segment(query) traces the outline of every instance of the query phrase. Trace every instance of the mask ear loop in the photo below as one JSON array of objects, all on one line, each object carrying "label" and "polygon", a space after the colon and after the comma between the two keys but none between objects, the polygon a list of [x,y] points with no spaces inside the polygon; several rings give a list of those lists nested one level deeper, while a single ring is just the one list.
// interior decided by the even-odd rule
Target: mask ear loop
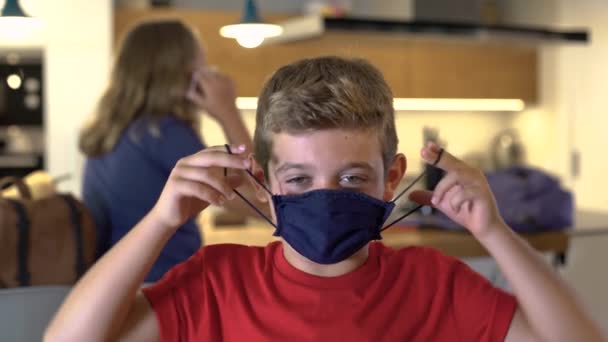
[{"label": "mask ear loop", "polygon": [[[381,232],[389,228],[395,224],[413,213],[417,211],[425,205],[418,205],[384,227],[380,230]],[[396,197],[391,201],[393,203],[399,199],[403,195],[414,185],[421,179],[426,175],[426,169]],[[441,159],[444,152],[444,148],[441,148],[436,159],[432,164],[432,166],[436,166]]]},{"label": "mask ear loop", "polygon": [[[275,228],[278,227],[260,210],[247,199],[237,190],[233,189],[236,194],[259,215]],[[252,178],[268,193],[272,196],[272,194],[269,189],[254,176],[248,168],[246,171],[249,175]],[[228,154],[233,154],[228,144],[224,144]],[[227,177],[228,173],[227,168],[224,168],[224,177]]]}]

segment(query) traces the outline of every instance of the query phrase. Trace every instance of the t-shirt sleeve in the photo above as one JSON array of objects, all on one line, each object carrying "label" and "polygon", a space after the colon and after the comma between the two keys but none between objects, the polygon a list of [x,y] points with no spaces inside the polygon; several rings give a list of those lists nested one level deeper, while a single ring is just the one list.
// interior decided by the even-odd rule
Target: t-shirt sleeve
[{"label": "t-shirt sleeve", "polygon": [[485,278],[460,261],[450,258],[450,271],[447,275],[451,290],[452,303],[451,308],[458,325],[461,341],[504,341],[517,307],[517,302],[514,296],[494,286]]},{"label": "t-shirt sleeve", "polygon": [[158,160],[165,170],[171,171],[179,159],[193,154],[205,148],[201,139],[190,126],[176,118],[170,117],[166,117],[160,121],[159,125],[160,131],[160,136],[155,138],[155,142],[152,146],[154,150],[151,151]]},{"label": "t-shirt sleeve", "polygon": [[151,286],[145,287],[142,291],[149,302],[155,313],[159,327],[161,341],[186,341],[193,340],[193,335],[201,321],[201,315],[203,310],[205,298],[205,286],[203,264],[205,248],[202,248],[186,261],[176,266],[166,273],[161,280]]}]

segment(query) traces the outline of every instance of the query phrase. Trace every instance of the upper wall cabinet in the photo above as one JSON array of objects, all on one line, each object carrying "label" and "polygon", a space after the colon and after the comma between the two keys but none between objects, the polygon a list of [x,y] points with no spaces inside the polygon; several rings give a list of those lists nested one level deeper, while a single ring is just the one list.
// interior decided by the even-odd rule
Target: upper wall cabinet
[{"label": "upper wall cabinet", "polygon": [[[240,46],[233,40],[220,37],[218,33],[220,27],[238,21],[239,13],[164,9],[144,10],[116,9],[114,24],[116,41],[135,24],[141,20],[159,18],[179,18],[197,29],[207,49],[207,61],[232,77],[237,82],[238,96],[257,96],[264,82],[278,67],[298,59],[322,55],[334,55],[363,58],[367,59],[381,70],[391,87],[395,97],[408,98],[517,98],[531,104],[537,100],[537,49],[532,45],[499,42],[446,39],[426,39],[388,34],[360,32],[328,31],[320,37],[286,44],[263,45],[254,49],[247,49]],[[272,20],[280,20],[286,17],[268,17]]]}]

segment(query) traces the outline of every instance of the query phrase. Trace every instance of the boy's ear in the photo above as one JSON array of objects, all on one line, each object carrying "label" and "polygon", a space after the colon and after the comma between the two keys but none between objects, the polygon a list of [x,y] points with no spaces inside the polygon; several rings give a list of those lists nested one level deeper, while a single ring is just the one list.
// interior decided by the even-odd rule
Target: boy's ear
[{"label": "boy's ear", "polygon": [[398,153],[394,158],[392,163],[389,168],[386,175],[384,197],[385,202],[394,199],[395,191],[398,187],[405,173],[407,166],[407,160],[404,154]]},{"label": "boy's ear", "polygon": [[[266,184],[266,180],[264,176],[264,171],[262,167],[257,163],[252,154],[250,154],[248,158],[249,158],[251,167],[251,171],[254,177],[262,184]],[[259,183],[254,180],[250,180],[255,190],[255,196],[260,202],[267,203],[269,199],[268,197],[268,193]]]}]

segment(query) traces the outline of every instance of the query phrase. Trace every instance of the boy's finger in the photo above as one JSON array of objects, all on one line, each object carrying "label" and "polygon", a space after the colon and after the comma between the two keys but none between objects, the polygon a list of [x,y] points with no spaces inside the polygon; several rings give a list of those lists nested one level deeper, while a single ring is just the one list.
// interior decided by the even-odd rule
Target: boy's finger
[{"label": "boy's finger", "polygon": [[[229,144],[230,150],[232,153],[230,154],[234,154],[238,155],[241,154],[246,151],[246,146],[243,144],[238,145],[234,144]],[[226,148],[226,145],[215,145],[217,146],[208,147],[203,150],[202,150],[198,153],[204,153],[207,151],[217,151],[224,152],[229,154]]]},{"label": "boy's finger", "polygon": [[[225,177],[225,181],[231,189],[235,189],[243,185],[245,177],[241,174],[232,174]],[[233,192],[230,198],[231,198],[235,197]]]},{"label": "boy's finger", "polygon": [[459,169],[463,167],[463,162],[438,146],[434,143],[430,142],[421,151],[421,156],[426,163],[433,165],[447,172],[454,171]]},{"label": "boy's finger", "polygon": [[226,199],[223,195],[211,187],[205,184],[199,182],[182,179],[175,179],[175,185],[181,194],[190,197],[197,198],[197,199],[207,203],[217,205],[219,206],[225,203]]},{"label": "boy's finger", "polygon": [[238,155],[230,155],[224,152],[218,151],[208,151],[203,154],[197,154],[180,161],[183,165],[197,167],[209,167],[230,168],[243,170],[249,168],[250,164],[249,160]]},{"label": "boy's finger", "polygon": [[447,192],[451,188],[459,183],[459,178],[457,173],[449,173],[442,179],[441,179],[434,189],[433,194],[432,202],[435,204],[440,203]]},{"label": "boy's finger", "polygon": [[213,169],[188,166],[180,166],[176,171],[175,175],[180,178],[186,180],[193,181],[205,184],[213,188],[217,191],[223,194],[226,198],[231,199],[235,196],[232,191],[233,187],[222,177],[220,177],[216,169],[214,174]]},{"label": "boy's finger", "polygon": [[433,201],[434,205],[446,208],[450,208],[456,212],[455,208],[451,207],[451,199],[458,193],[462,190],[462,188],[458,183],[450,188],[449,189],[444,195],[442,201],[438,202]]},{"label": "boy's finger", "polygon": [[453,210],[457,212],[461,210],[463,205],[467,202],[471,201],[475,198],[475,194],[472,192],[466,189],[462,189],[462,190],[455,194],[454,195],[450,200],[450,206],[451,204]]},{"label": "boy's finger", "polygon": [[431,200],[433,193],[429,191],[423,190],[415,190],[417,191],[412,191],[408,196],[408,198],[412,201],[421,205],[432,205]]},{"label": "boy's finger", "polygon": [[246,156],[242,155],[246,148],[244,145],[239,145],[232,150],[237,151],[230,155],[226,151],[225,146],[219,146],[208,148],[188,157],[184,158],[179,161],[177,166],[183,165],[199,167],[210,167],[231,168],[243,170],[250,168],[250,162]]}]

